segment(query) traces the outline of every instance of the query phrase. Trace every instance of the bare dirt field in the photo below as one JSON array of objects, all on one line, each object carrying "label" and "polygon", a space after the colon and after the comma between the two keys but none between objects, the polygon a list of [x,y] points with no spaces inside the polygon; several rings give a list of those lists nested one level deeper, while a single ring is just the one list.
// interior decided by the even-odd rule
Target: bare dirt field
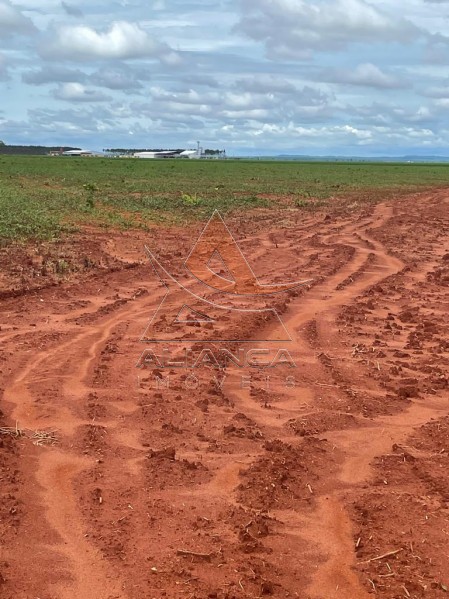
[{"label": "bare dirt field", "polygon": [[[276,212],[261,209],[225,220],[257,276],[266,283],[312,279],[308,284],[278,297],[276,307],[293,339],[287,347],[297,367],[282,363],[271,370],[268,381],[265,370],[232,364],[219,370],[205,361],[196,368],[193,382],[188,369],[135,367],[145,346],[139,341],[165,292],[143,249],[147,243],[172,273],[177,273],[203,226],[109,233],[91,228],[56,246],[60,269],[74,263],[77,271],[57,280],[45,268],[45,246],[2,253],[0,389],[0,596],[4,599],[224,599],[262,597],[314,599],[445,598],[449,591],[449,191],[443,189],[368,206],[317,212],[287,209]],[[257,349],[274,328],[269,319],[242,317],[219,324]],[[200,327],[188,321],[181,327],[187,343]],[[183,306],[182,291],[173,291],[168,302]]]}]

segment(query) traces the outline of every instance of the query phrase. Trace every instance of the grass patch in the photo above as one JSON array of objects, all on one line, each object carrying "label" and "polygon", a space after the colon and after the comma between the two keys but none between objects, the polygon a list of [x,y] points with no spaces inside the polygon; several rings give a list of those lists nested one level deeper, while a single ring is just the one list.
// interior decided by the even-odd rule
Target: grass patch
[{"label": "grass patch", "polygon": [[270,208],[288,205],[302,209],[314,209],[327,204],[337,197],[346,197],[363,201],[376,201],[397,193],[406,193],[435,186],[449,185],[449,166],[435,164],[323,163],[256,161],[220,161],[154,160],[12,156],[0,158],[0,239],[5,243],[17,239],[51,239],[84,223],[126,228],[146,227],[155,222],[176,223],[208,218],[215,208],[224,213],[261,207]]}]

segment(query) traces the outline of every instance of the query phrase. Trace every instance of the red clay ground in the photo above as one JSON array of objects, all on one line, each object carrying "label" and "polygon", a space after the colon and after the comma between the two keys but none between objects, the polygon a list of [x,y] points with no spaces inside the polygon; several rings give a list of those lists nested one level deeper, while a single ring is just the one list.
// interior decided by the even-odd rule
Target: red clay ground
[{"label": "red clay ground", "polygon": [[[276,305],[294,341],[286,345],[298,367],[280,366],[268,371],[244,369],[244,376],[252,374],[250,388],[236,365],[219,371],[206,363],[195,370],[196,382],[182,369],[135,368],[144,347],[139,341],[164,291],[142,249],[147,243],[171,272],[177,273],[202,229],[115,233],[87,231],[78,239],[34,248],[3,250],[1,305],[0,520],[0,596],[4,599],[213,599],[266,597],[314,599],[411,598],[445,598],[449,590],[449,191],[441,190],[366,207],[326,214],[287,210],[275,214],[263,211],[226,221],[257,275],[267,283],[314,279],[308,286],[277,298]],[[274,322],[246,316],[221,321],[218,328],[245,341],[274,336]],[[199,339],[212,325],[180,325],[188,347],[193,334]],[[171,291],[168,308],[182,307],[186,291]],[[156,386],[156,376],[170,377],[170,388]],[[54,432],[54,438],[32,438],[36,431]],[[6,434],[16,424],[22,435]],[[264,348],[262,341],[244,347]]]}]

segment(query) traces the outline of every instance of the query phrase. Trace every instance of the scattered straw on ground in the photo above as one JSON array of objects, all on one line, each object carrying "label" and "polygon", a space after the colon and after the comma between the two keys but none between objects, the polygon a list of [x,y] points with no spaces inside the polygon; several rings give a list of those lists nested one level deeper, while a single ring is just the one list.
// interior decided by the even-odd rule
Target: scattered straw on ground
[{"label": "scattered straw on ground", "polygon": [[50,445],[56,444],[58,440],[56,435],[56,431],[33,431],[20,428],[17,422],[15,427],[0,427],[0,436],[7,436],[18,439],[19,438],[26,438],[32,440],[33,444],[37,446]]}]

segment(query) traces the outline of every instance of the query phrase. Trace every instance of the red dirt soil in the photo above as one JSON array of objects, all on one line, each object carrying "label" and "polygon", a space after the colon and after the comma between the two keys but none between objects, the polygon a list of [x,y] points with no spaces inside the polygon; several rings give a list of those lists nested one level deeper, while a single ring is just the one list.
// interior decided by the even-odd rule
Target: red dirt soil
[{"label": "red dirt soil", "polygon": [[[204,362],[195,369],[135,367],[145,346],[139,342],[165,291],[143,251],[146,243],[171,273],[176,276],[203,227],[133,232],[85,231],[80,237],[51,246],[4,250],[1,293],[0,512],[0,598],[5,599],[222,599],[263,597],[312,599],[445,598],[449,588],[449,191],[443,190],[328,214],[289,210],[259,211],[226,220],[254,272],[267,284],[309,279],[313,282],[275,298],[276,307],[293,340],[285,345],[298,367],[283,364],[267,371],[248,367],[243,372],[233,364],[219,370]],[[262,338],[273,339],[275,323],[263,317],[241,314],[218,323],[219,331],[240,337],[247,347],[263,349]],[[213,326],[186,322],[180,326],[187,347]],[[182,308],[187,291],[171,291],[166,306]],[[155,328],[164,333],[163,319]]]}]

